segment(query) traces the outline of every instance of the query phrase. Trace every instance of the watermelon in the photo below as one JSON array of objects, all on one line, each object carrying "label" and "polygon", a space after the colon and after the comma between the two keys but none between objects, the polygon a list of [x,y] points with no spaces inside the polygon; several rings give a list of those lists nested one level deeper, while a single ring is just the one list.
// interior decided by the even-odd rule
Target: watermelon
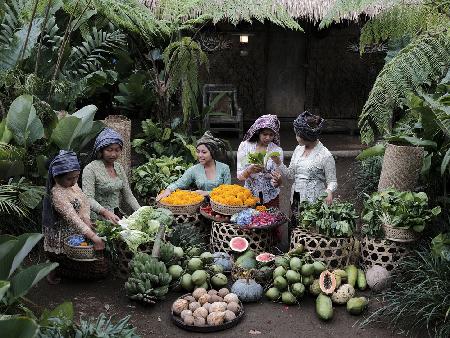
[{"label": "watermelon", "polygon": [[241,237],[235,237],[231,239],[229,245],[232,250],[236,252],[243,252],[247,250],[249,246],[249,244],[247,240],[245,238]]},{"label": "watermelon", "polygon": [[262,253],[257,256],[256,255],[256,260],[261,263],[267,263],[275,260],[275,255],[274,255],[270,253]]}]

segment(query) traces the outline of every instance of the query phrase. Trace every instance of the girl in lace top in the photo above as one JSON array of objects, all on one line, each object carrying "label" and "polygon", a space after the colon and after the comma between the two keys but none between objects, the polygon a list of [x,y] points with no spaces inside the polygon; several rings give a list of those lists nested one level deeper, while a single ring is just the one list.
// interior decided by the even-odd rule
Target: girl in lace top
[{"label": "girl in lace top", "polygon": [[91,211],[91,218],[95,219],[99,216],[116,224],[121,218],[113,212],[120,210],[120,206],[124,205],[135,211],[141,207],[133,195],[124,168],[116,161],[121,154],[123,143],[122,137],[115,130],[106,127],[98,136],[95,142],[94,149],[94,153],[98,159],[93,161],[86,166],[83,171],[82,183],[83,191],[89,199]]},{"label": "girl in lace top", "polygon": [[245,187],[252,191],[253,195],[262,198],[262,203],[268,207],[279,207],[279,195],[280,191],[279,186],[281,177],[273,160],[269,158],[265,167],[254,164],[249,164],[248,159],[249,153],[262,152],[264,151],[268,153],[275,152],[280,153],[281,161],[283,158],[283,151],[279,145],[280,143],[279,131],[280,123],[276,115],[263,115],[257,119],[247,132],[243,140],[239,146],[237,154],[237,178],[242,181],[245,181]]},{"label": "girl in lace top", "polygon": [[282,174],[295,180],[291,190],[291,199],[293,214],[296,215],[298,211],[298,203],[304,201],[314,202],[323,195],[327,194],[325,199],[326,203],[331,204],[333,199],[333,194],[337,187],[335,160],[329,151],[318,139],[324,120],[318,116],[310,114],[309,112],[303,112],[294,122],[294,128],[297,140],[299,144],[294,151],[289,167],[285,166],[280,158],[273,158]]}]

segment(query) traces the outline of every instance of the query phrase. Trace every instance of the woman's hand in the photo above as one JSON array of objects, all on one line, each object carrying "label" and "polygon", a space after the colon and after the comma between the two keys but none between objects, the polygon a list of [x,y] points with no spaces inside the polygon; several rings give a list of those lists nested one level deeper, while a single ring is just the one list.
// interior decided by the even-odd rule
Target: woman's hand
[{"label": "woman's hand", "polygon": [[164,198],[169,196],[171,193],[171,191],[167,189],[166,189],[163,191],[158,195],[157,194],[156,200],[157,202]]},{"label": "woman's hand", "polygon": [[208,197],[209,193],[208,191],[199,190],[195,190],[195,193],[199,194],[206,197],[207,195]]},{"label": "woman's hand", "polygon": [[277,171],[272,171],[271,174],[271,184],[276,188],[282,185],[282,174]]},{"label": "woman's hand", "polygon": [[94,243],[94,250],[104,250],[105,248],[105,244],[103,240],[99,237],[97,236],[99,235],[94,235],[91,239]]},{"label": "woman's hand", "polygon": [[331,205],[333,201],[333,195],[331,191],[327,190],[326,193],[327,191],[327,197],[325,198],[325,202],[329,205]]},{"label": "woman's hand", "polygon": [[258,173],[263,171],[264,167],[260,165],[255,164],[251,164],[246,170],[247,170],[249,174],[253,174]]},{"label": "woman's hand", "polygon": [[274,163],[278,166],[280,166],[282,164],[281,160],[279,156],[272,156],[270,157]]},{"label": "woman's hand", "polygon": [[115,224],[119,224],[118,223],[120,219],[120,218],[112,212],[106,209],[103,209],[103,210],[100,214],[107,220]]}]

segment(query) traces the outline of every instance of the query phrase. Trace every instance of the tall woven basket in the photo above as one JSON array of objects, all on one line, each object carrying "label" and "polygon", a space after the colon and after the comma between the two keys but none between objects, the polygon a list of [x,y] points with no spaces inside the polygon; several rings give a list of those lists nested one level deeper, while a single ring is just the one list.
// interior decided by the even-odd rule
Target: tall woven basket
[{"label": "tall woven basket", "polygon": [[231,239],[237,236],[246,238],[249,243],[249,248],[257,253],[268,252],[273,251],[274,239],[273,229],[249,229],[247,230],[241,229],[236,224],[223,222],[217,222],[213,221],[211,228],[211,235],[210,239],[211,249],[214,252],[221,252],[232,253],[229,243]]},{"label": "tall woven basket", "polygon": [[297,228],[292,231],[290,245],[291,249],[295,248],[298,244],[302,244],[306,250],[310,253],[312,258],[315,260],[321,261],[329,267],[332,268],[345,267],[349,262],[352,255],[353,242],[353,238],[329,238],[325,236],[299,228]]},{"label": "tall woven basket", "polygon": [[399,261],[411,251],[412,245],[408,243],[399,243],[384,239],[377,239],[365,237],[361,240],[361,255],[362,263],[366,270],[375,265],[379,265],[385,268],[389,271],[393,270]]},{"label": "tall woven basket", "polygon": [[122,164],[127,174],[128,178],[130,178],[131,170],[131,120],[124,116],[120,115],[109,115],[104,121],[105,125],[110,128],[118,132],[122,137],[124,142],[121,156],[118,161]]},{"label": "tall woven basket", "polygon": [[400,191],[412,191],[416,187],[422,165],[424,154],[424,150],[422,147],[406,146],[399,146],[391,144],[388,144],[384,155],[381,174],[378,187],[378,191],[394,188]]}]

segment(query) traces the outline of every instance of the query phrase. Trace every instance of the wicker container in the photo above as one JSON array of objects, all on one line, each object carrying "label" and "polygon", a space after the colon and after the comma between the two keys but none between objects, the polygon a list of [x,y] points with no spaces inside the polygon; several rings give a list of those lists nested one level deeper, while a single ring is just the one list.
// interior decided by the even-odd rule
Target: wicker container
[{"label": "wicker container", "polygon": [[414,231],[409,229],[405,229],[397,228],[391,225],[387,224],[383,224],[382,227],[384,231],[386,239],[396,242],[404,242],[404,243],[417,241],[420,237],[420,234]]},{"label": "wicker container", "polygon": [[176,225],[180,225],[188,223],[197,224],[198,224],[200,220],[198,212],[193,214],[181,214],[175,215],[175,221],[174,221]]},{"label": "wicker container", "polygon": [[122,152],[120,157],[118,161],[124,168],[128,178],[130,179],[131,169],[131,120],[124,116],[120,115],[110,115],[104,120],[104,124],[108,127],[115,130],[121,135],[123,139],[123,143]]},{"label": "wicker container", "polygon": [[411,244],[405,243],[399,243],[384,239],[375,239],[366,237],[361,240],[361,252],[362,264],[366,270],[375,265],[380,265],[390,271],[394,269],[398,262],[410,252],[412,248]]},{"label": "wicker container", "polygon": [[218,203],[211,199],[210,201],[211,207],[215,212],[224,215],[228,215],[230,216],[240,212],[241,211],[254,206],[230,206]]},{"label": "wicker container", "polygon": [[352,255],[353,242],[353,238],[329,238],[323,235],[311,232],[304,229],[297,228],[292,231],[290,243],[290,247],[291,249],[295,248],[298,244],[302,244],[307,251],[310,252],[312,258],[315,260],[321,261],[330,268],[342,268],[347,265]]},{"label": "wicker container", "polygon": [[388,144],[384,155],[381,174],[378,187],[378,191],[394,188],[400,191],[413,191],[416,187],[422,165],[424,153],[424,149],[421,147],[407,146],[399,146],[391,144]]},{"label": "wicker container", "polygon": [[175,215],[189,215],[197,213],[200,207],[203,202],[203,200],[200,202],[195,204],[187,205],[175,205],[165,204],[160,201],[159,200],[158,205],[159,207],[168,209]]},{"label": "wicker container", "polygon": [[210,239],[211,249],[214,252],[221,252],[232,253],[229,243],[231,239],[237,236],[244,237],[249,243],[249,248],[256,253],[271,252],[275,243],[273,229],[253,229],[247,230],[241,229],[235,224],[223,222],[217,222],[213,221],[211,228],[211,235]]},{"label": "wicker container", "polygon": [[80,261],[93,261],[97,259],[93,245],[83,246],[73,246],[67,243],[70,237],[70,236],[65,238],[64,243],[64,251],[67,257],[73,260]]},{"label": "wicker container", "polygon": [[110,268],[110,261],[106,258],[102,257],[91,261],[81,261],[74,264],[74,261],[66,256],[61,255],[60,259],[54,261],[60,263],[56,270],[58,275],[62,277],[71,279],[80,280],[97,280],[106,278],[109,274]]}]

